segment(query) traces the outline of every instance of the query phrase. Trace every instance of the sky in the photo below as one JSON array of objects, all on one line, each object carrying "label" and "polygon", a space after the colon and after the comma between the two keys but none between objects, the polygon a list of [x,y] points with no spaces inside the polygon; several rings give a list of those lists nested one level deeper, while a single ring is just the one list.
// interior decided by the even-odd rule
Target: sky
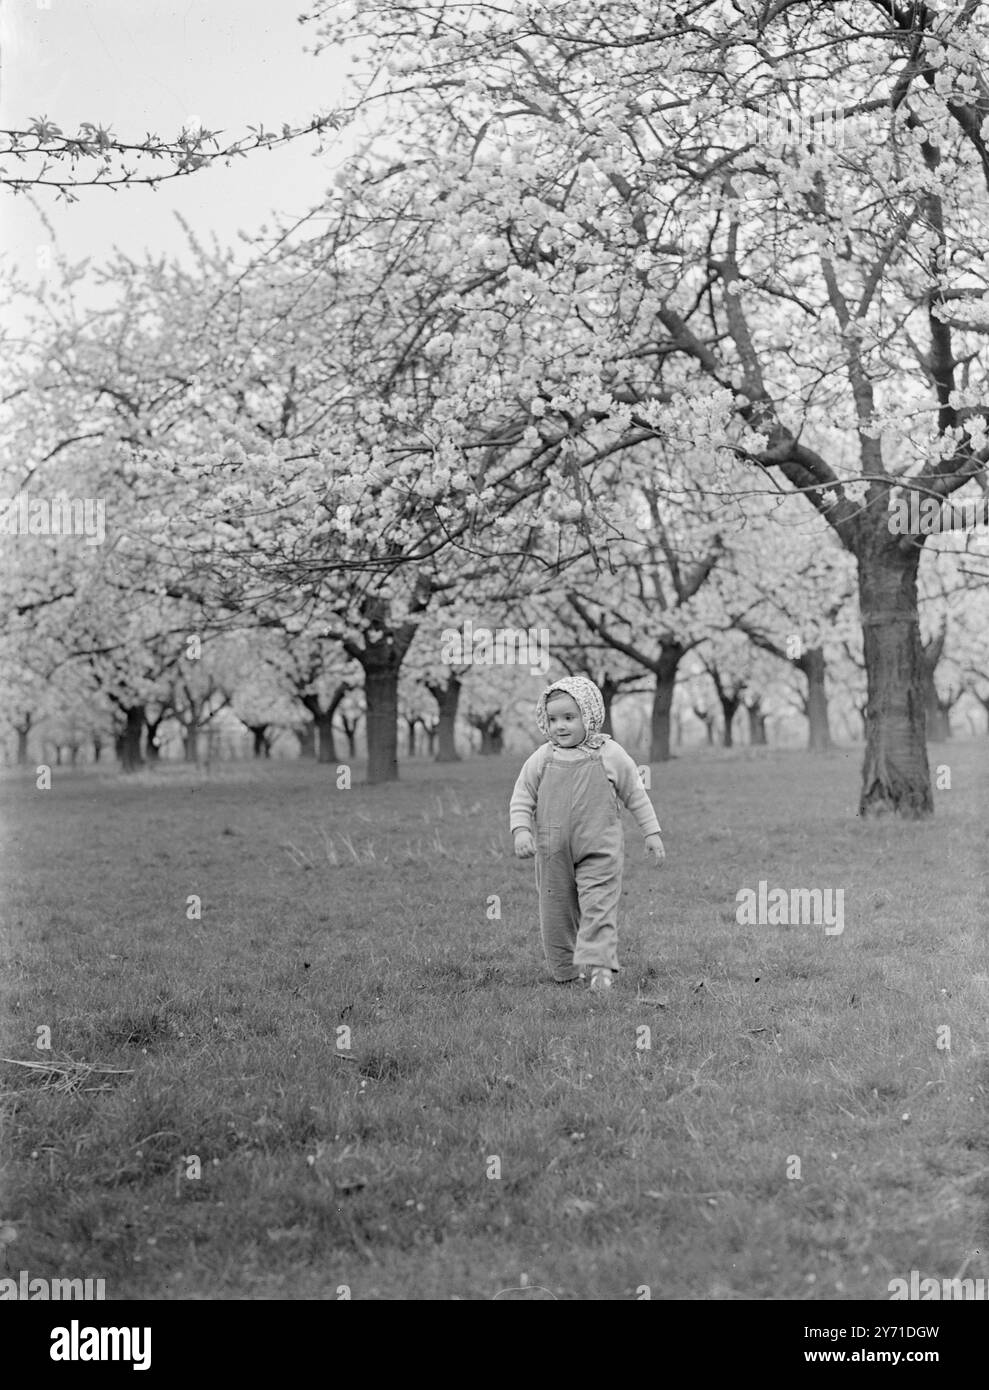
[{"label": "sky", "polygon": [[[346,56],[329,50],[316,57],[303,49],[314,42],[314,30],[297,22],[305,0],[0,0],[0,128],[22,128],[29,117],[46,116],[72,134],[83,119],[110,127],[119,138],[140,140],[149,131],[172,138],[194,117],[210,130],[223,130],[231,140],[247,134],[248,125],[302,124],[340,101],[349,65]],[[238,230],[255,231],[275,209],[290,217],[303,215],[320,198],[346,154],[346,141],[330,132],[321,157],[313,136],[273,151],[260,150],[226,168],[219,164],[152,189],[138,186],[116,192],[99,188],[80,189],[76,203],[58,202],[55,190],[37,190],[31,194],[50,222],[61,253],[74,262],[88,257],[100,263],[116,245],[135,256],[145,251],[182,255],[185,239],[174,213],[181,213],[201,237],[215,232],[222,243],[236,243]],[[52,241],[43,219],[26,198],[0,186],[0,251],[32,285],[48,274],[42,249]]]}]

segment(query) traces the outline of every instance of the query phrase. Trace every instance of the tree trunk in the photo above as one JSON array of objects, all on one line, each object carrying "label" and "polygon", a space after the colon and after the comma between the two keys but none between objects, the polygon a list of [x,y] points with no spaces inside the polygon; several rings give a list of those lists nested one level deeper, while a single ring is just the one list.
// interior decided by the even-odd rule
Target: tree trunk
[{"label": "tree trunk", "polygon": [[806,677],[808,686],[805,707],[806,716],[808,720],[808,750],[818,752],[825,752],[832,748],[832,741],[825,681],[826,663],[822,649],[810,649],[805,652],[799,661],[799,667]]},{"label": "tree trunk", "polygon": [[696,718],[703,724],[705,732],[705,741],[707,746],[713,746],[714,742],[714,735],[715,719],[712,713],[709,711],[692,707],[692,711]]},{"label": "tree trunk", "polygon": [[296,728],[294,731],[299,743],[299,759],[316,760],[316,725],[314,720],[310,720],[307,724]]},{"label": "tree trunk", "polygon": [[315,716],[315,728],[318,733],[318,763],[323,764],[336,764],[338,760],[333,727],[334,712],[332,710],[322,711]]},{"label": "tree trunk", "polygon": [[859,725],[856,737],[856,741],[864,741],[866,734],[866,715],[867,699],[856,705],[856,713],[858,717]]},{"label": "tree trunk", "polygon": [[121,770],[126,773],[134,772],[142,766],[141,741],[145,725],[145,707],[141,705],[125,708],[126,726],[120,737],[119,748],[120,752]]},{"label": "tree trunk", "polygon": [[198,723],[194,722],[184,727],[184,735],[183,739],[184,751],[184,759],[186,763],[199,763],[199,728]]},{"label": "tree trunk", "polygon": [[148,763],[157,763],[160,758],[160,746],[158,742],[158,731],[164,721],[165,715],[163,714],[153,722],[145,715],[145,752]]},{"label": "tree trunk", "polygon": [[78,742],[74,742],[69,745],[70,759],[70,766],[76,767],[78,763],[78,757],[80,750],[80,745]]},{"label": "tree trunk", "polygon": [[723,715],[723,747],[728,748],[733,748],[733,722],[741,701],[736,697],[719,697]]},{"label": "tree trunk", "polygon": [[356,757],[356,741],[357,729],[359,724],[360,716],[356,716],[351,720],[342,714],[341,719],[347,740],[349,755],[352,762]]},{"label": "tree trunk", "polygon": [[750,746],[767,746],[766,717],[762,712],[759,702],[746,706],[748,721]]},{"label": "tree trunk", "polygon": [[953,701],[942,702],[935,681],[935,673],[944,652],[947,633],[946,621],[938,633],[921,645],[921,657],[926,713],[926,731],[928,741],[941,742],[950,737],[950,711]]},{"label": "tree trunk", "polygon": [[427,755],[431,758],[436,757],[436,748],[438,728],[438,721],[435,720],[429,723],[424,723],[424,728],[427,745]]},{"label": "tree trunk", "polygon": [[461,760],[455,744],[455,723],[462,684],[461,678],[451,672],[444,686],[438,683],[427,683],[427,688],[437,703],[439,713],[435,733],[438,745],[436,762],[451,762]]},{"label": "tree trunk", "polygon": [[418,716],[415,717],[405,716],[405,720],[407,728],[407,750],[409,759],[416,757],[416,731],[419,721]]},{"label": "tree trunk", "polygon": [[934,679],[934,671],[929,662],[924,662],[925,705],[927,738],[929,742],[942,742],[951,738],[950,719],[950,711],[954,702],[950,700],[946,702],[940,698]]},{"label": "tree trunk", "polygon": [[268,724],[247,725],[247,727],[252,736],[253,744],[253,757],[257,759],[270,757],[271,741],[267,734]]},{"label": "tree trunk", "polygon": [[650,761],[655,763],[669,760],[671,756],[670,743],[671,712],[678,666],[685,649],[679,644],[663,643],[655,666],[656,686],[651,715],[651,738]]},{"label": "tree trunk", "polygon": [[[348,682],[340,682],[325,707],[319,695],[311,692],[298,695],[299,699],[313,719],[313,737],[318,736],[318,761],[322,764],[335,764],[337,760],[333,722],[336,711],[351,687]],[[315,756],[307,751],[301,756]]]},{"label": "tree trunk", "polygon": [[615,696],[618,691],[618,685],[607,673],[601,682],[600,687],[604,708],[604,718],[601,732],[613,737],[612,706]]},{"label": "tree trunk", "polygon": [[921,551],[918,546],[900,548],[897,537],[885,537],[880,533],[869,538],[858,554],[859,591],[868,691],[866,711],[866,743],[859,814],[874,815],[892,811],[911,819],[934,813],[926,744],[924,684],[917,597],[917,573]]},{"label": "tree trunk", "polygon": [[100,763],[103,744],[102,738],[97,735],[92,736],[93,759],[94,763]]},{"label": "tree trunk", "polygon": [[942,742],[948,740],[951,736],[950,721],[950,707],[943,704],[937,697],[935,692],[933,700],[928,703],[926,711],[926,724],[929,742]]},{"label": "tree trunk", "polygon": [[28,763],[28,739],[32,721],[29,716],[22,725],[15,726],[17,735],[17,765],[24,768]]},{"label": "tree trunk", "polygon": [[398,780],[398,689],[400,664],[395,660],[369,661],[362,662],[365,673],[366,723],[368,758],[367,780],[371,785]]},{"label": "tree trunk", "polygon": [[495,756],[501,754],[503,746],[503,729],[497,716],[492,716],[477,724],[481,737],[480,756]]}]

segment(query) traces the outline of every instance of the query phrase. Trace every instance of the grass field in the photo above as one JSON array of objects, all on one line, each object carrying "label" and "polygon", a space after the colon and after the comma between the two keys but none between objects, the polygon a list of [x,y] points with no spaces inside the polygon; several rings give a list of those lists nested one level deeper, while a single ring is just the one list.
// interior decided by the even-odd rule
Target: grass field
[{"label": "grass field", "polygon": [[[532,865],[511,858],[505,808],[520,758],[405,765],[400,785],[337,790],[333,770],[299,764],[225,765],[208,779],[176,767],[128,778],[57,770],[52,791],[12,774],[0,786],[7,843],[3,876],[2,1047],[3,1220],[15,1228],[6,1267],[45,1276],[105,1278],[108,1298],[278,1298],[433,1299],[487,1300],[527,1284],[559,1299],[885,1299],[894,1276],[987,1276],[989,1161],[987,900],[989,740],[932,750],[953,774],[931,824],[861,823],[854,816],[861,753],[693,755],[653,769],[653,792],[670,858],[660,872],[649,866],[629,817],[619,984],[604,998],[547,983],[539,949]],[[828,937],[821,926],[738,926],[735,893],[764,879],[772,886],[844,888],[844,934]],[[202,898],[201,921],[186,916],[192,894]],[[51,1051],[35,1046],[42,1027],[51,1027]]]}]

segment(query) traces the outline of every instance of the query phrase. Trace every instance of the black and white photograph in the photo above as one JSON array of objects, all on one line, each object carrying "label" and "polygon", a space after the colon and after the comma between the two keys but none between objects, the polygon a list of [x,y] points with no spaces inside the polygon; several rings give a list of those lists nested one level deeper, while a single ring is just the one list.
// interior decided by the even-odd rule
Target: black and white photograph
[{"label": "black and white photograph", "polygon": [[760,1369],[831,1361],[959,1369],[989,1292],[989,3],[951,0],[4,0],[0,12],[0,831],[0,1302],[33,1363],[181,1373],[184,1329],[237,1304],[244,1342],[317,1302],[660,1301],[674,1318],[652,1326],[700,1369],[759,1328]]}]

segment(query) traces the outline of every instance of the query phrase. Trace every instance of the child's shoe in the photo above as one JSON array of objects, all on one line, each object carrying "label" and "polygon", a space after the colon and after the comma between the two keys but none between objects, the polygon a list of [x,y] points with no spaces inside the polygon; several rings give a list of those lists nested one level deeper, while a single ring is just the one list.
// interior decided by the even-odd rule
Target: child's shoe
[{"label": "child's shoe", "polygon": [[613,985],[613,973],[611,969],[606,967],[594,967],[591,972],[590,981],[590,989],[593,991],[601,991],[611,989]]}]

